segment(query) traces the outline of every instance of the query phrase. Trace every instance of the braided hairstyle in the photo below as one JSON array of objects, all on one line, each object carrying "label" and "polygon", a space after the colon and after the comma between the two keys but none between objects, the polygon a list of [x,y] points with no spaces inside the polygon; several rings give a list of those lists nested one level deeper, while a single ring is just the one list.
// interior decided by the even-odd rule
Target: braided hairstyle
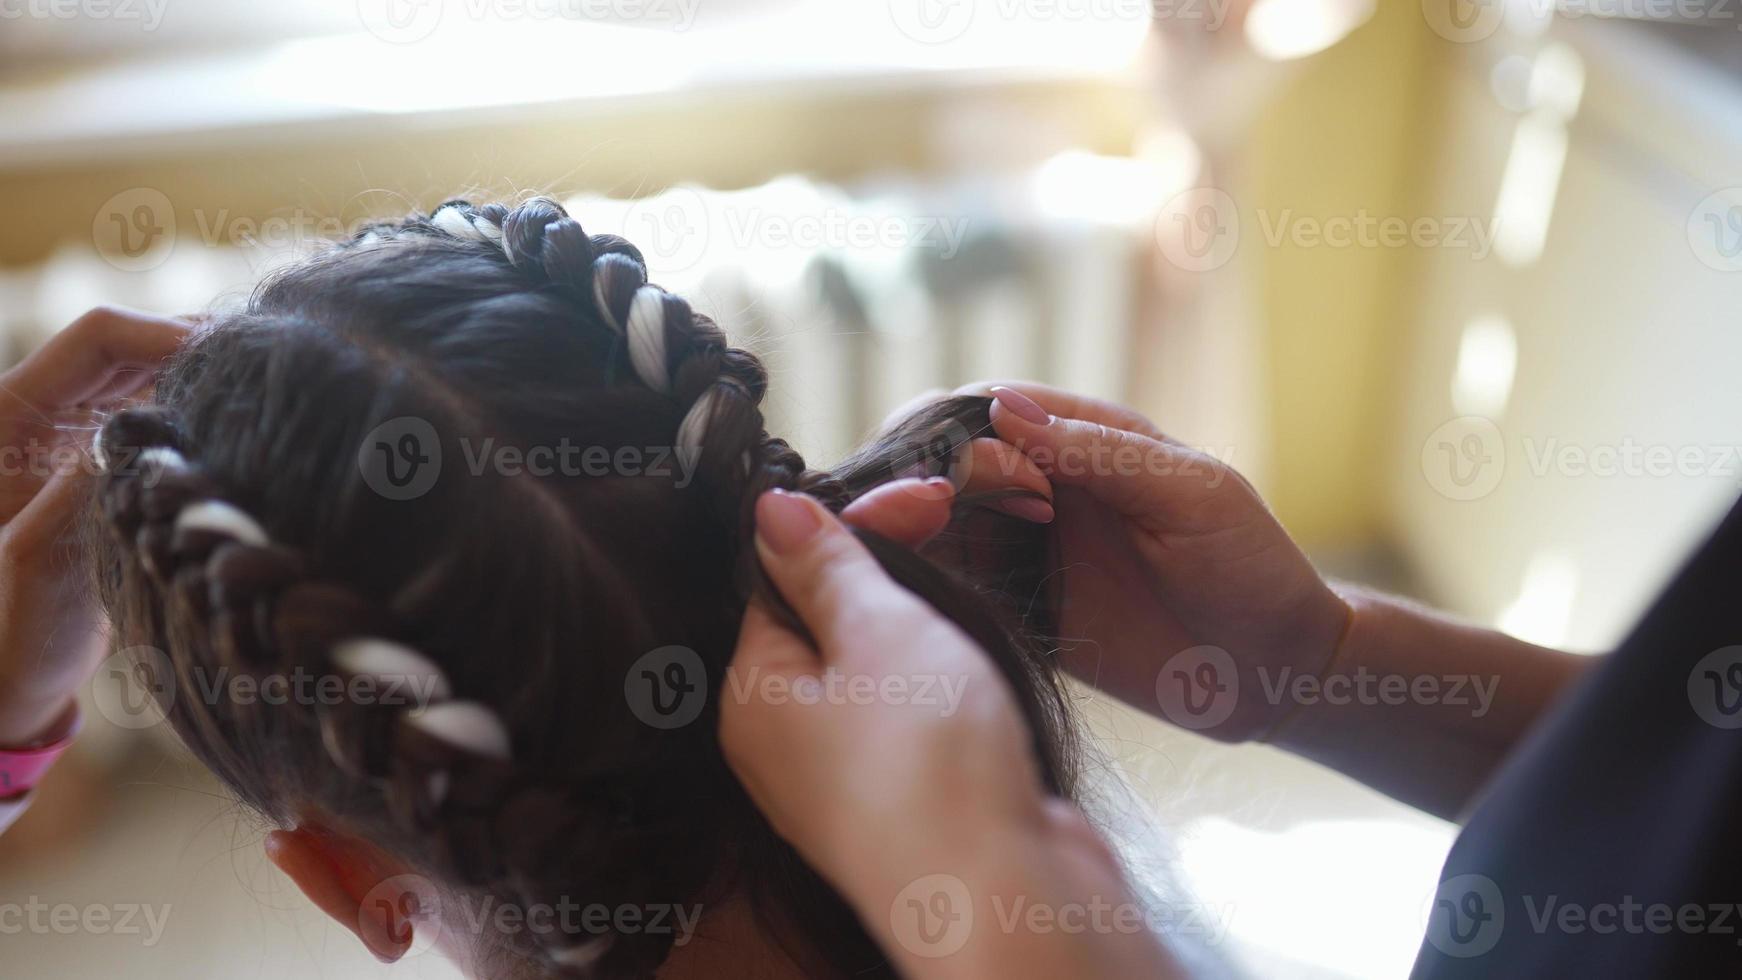
[{"label": "braided hairstyle", "polygon": [[[801,960],[841,975],[886,976],[893,970],[843,900],[775,835],[731,776],[717,745],[718,697],[745,604],[755,596],[789,617],[750,548],[755,497],[772,487],[805,491],[836,510],[872,486],[900,475],[945,473],[967,433],[988,429],[985,399],[948,399],[895,428],[828,475],[765,431],[759,405],[768,384],[762,364],[679,298],[649,284],[640,252],[617,236],[590,236],[554,202],[537,197],[513,208],[460,202],[375,227],[263,282],[244,309],[212,318],[164,370],[151,404],[116,413],[102,430],[96,569],[118,645],[166,650],[174,675],[163,707],[186,744],[251,807],[286,824],[312,813],[424,870],[451,895],[519,906],[687,907],[747,894],[759,920]],[[928,558],[861,533],[880,563],[985,646],[1017,694],[1051,789],[1072,792],[1071,725],[1044,645],[1041,531],[968,502]],[[650,976],[672,949],[673,933],[565,923],[478,942],[487,976]],[[625,681],[639,657],[677,646],[703,665],[707,698],[691,723],[656,727],[638,715]],[[376,456],[400,450],[435,474],[406,491],[381,483]],[[551,447],[616,467],[532,465]],[[289,697],[265,698],[270,678],[316,679]],[[230,697],[213,679],[258,681],[259,697]]]}]

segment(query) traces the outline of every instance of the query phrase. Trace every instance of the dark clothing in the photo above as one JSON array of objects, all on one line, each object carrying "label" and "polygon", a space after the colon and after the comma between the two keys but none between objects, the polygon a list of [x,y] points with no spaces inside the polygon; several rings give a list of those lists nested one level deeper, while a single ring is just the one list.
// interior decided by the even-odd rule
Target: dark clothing
[{"label": "dark clothing", "polygon": [[1616,652],[1565,696],[1503,766],[1448,856],[1424,943],[1411,974],[1418,980],[1457,978],[1678,978],[1742,977],[1742,505],[1738,505]]}]

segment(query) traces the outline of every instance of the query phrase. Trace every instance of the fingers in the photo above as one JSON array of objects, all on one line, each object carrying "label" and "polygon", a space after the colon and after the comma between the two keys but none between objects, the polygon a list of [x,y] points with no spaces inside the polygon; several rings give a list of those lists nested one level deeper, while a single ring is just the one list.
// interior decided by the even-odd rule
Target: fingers
[{"label": "fingers", "polygon": [[913,549],[921,547],[942,531],[951,520],[951,510],[956,491],[949,479],[941,478],[898,480],[873,488],[847,506],[841,513],[841,519],[851,525],[876,533]]},{"label": "fingers", "polygon": [[724,697],[721,712],[721,743],[728,763],[757,799],[765,798],[760,791],[759,769],[777,756],[791,721],[789,711],[796,703],[788,699],[777,702],[760,697],[769,691],[768,677],[782,677],[790,688],[800,677],[815,677],[822,666],[819,656],[805,641],[778,623],[760,604],[752,603],[746,610],[735,651],[722,690]]},{"label": "fingers", "polygon": [[1013,490],[1031,491],[1045,498],[1012,497],[991,501],[988,506],[1015,517],[1037,523],[1050,523],[1055,516],[1051,501],[1053,486],[1040,468],[1017,448],[1004,440],[995,438],[978,438],[970,441],[966,457],[958,465],[963,494],[979,494]]},{"label": "fingers", "polygon": [[746,672],[754,670],[791,676],[803,673],[814,673],[820,663],[817,653],[801,638],[780,624],[760,604],[753,602],[746,608],[733,658],[728,669],[733,672]]},{"label": "fingers", "polygon": [[0,529],[0,581],[6,585],[0,598],[5,608],[4,649],[0,651],[0,689],[9,696],[6,717],[7,738],[40,730],[95,669],[103,651],[104,620],[89,595],[85,564],[77,553],[82,539],[73,531],[94,483],[94,477],[79,467],[55,475],[15,519]]},{"label": "fingers", "polygon": [[756,504],[756,547],[767,575],[819,642],[827,661],[856,649],[877,649],[879,638],[896,639],[891,633],[936,616],[929,607],[892,581],[865,547],[828,511],[810,497],[778,490],[763,494]]},{"label": "fingers", "polygon": [[175,351],[191,330],[186,322],[101,306],[84,315],[55,336],[0,379],[0,389],[38,411],[75,406],[100,397],[116,397],[145,385],[163,359]]},{"label": "fingers", "polygon": [[1210,498],[1227,477],[1225,465],[1209,456],[1160,438],[1090,419],[1053,415],[1022,393],[1002,386],[993,389],[992,423],[999,437],[1019,448],[1057,486],[1077,486],[1129,518],[1151,518],[1179,514]]},{"label": "fingers", "polygon": [[983,381],[957,388],[954,394],[963,395],[994,396],[996,388],[1004,388],[1018,393],[1039,405],[1048,414],[1084,420],[1145,435],[1166,442],[1166,438],[1151,421],[1138,412],[1116,403],[1033,382],[1017,381]]},{"label": "fingers", "polygon": [[[841,513],[841,519],[852,526],[871,531],[916,550],[948,527],[957,490],[948,478],[902,479],[873,488],[851,504]],[[1023,489],[1050,498],[1052,487],[1044,474],[1016,448],[997,438],[973,439],[956,470],[963,481],[961,493],[979,494]],[[1048,500],[1020,496],[991,501],[988,506],[1016,517],[1038,523],[1049,523],[1055,515]]]},{"label": "fingers", "polygon": [[57,548],[74,540],[74,528],[89,500],[95,484],[95,476],[83,467],[72,467],[53,476],[20,512],[4,526],[4,546],[10,560],[38,570],[36,575],[46,575],[63,570],[51,566]]}]

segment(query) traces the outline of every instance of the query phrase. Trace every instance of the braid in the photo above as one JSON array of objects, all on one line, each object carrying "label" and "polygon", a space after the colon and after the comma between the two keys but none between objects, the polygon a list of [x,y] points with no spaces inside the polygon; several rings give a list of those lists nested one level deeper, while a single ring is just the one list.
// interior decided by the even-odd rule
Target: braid
[{"label": "braid", "polygon": [[[761,409],[769,378],[761,362],[683,300],[650,283],[641,253],[620,237],[588,234],[556,203],[537,198],[516,207],[449,201],[428,214],[379,225],[264,282],[243,310],[217,317],[159,375],[152,406],[117,413],[98,435],[100,526],[93,553],[117,641],[164,650],[174,674],[166,713],[187,746],[251,808],[288,823],[312,810],[341,834],[368,839],[472,899],[535,908],[677,909],[741,895],[846,976],[891,977],[894,969],[845,901],[769,828],[722,758],[716,734],[727,665],[750,597],[789,614],[749,546],[757,496],[771,488],[808,492],[835,510],[889,477],[944,471],[970,434],[987,429],[987,400],[956,400],[896,429],[831,476],[767,431]],[[1019,634],[1044,587],[1011,569],[1041,570],[1045,539],[1025,533],[957,579],[952,571],[872,535],[865,542],[898,583],[928,600],[991,653],[1032,723],[1050,787],[1068,790],[1066,706],[1042,649]],[[493,931],[479,975],[617,978],[651,976],[681,939],[672,932],[612,919]],[[676,450],[683,480],[569,479],[569,469],[532,470],[533,452],[570,451],[574,439],[587,451]],[[265,682],[313,673],[319,681],[412,680],[417,704],[362,697],[264,700]],[[253,681],[257,696],[215,700],[206,669]],[[649,668],[676,651],[688,657],[681,678]]]},{"label": "braid", "polygon": [[774,488],[803,490],[838,512],[851,500],[847,487],[827,473],[808,469],[802,456],[783,440],[769,436],[759,407],[768,386],[767,371],[753,353],[730,346],[724,332],[710,318],[693,312],[686,300],[648,283],[643,255],[629,242],[612,235],[589,237],[559,204],[547,198],[533,198],[511,211],[497,204],[478,209],[463,200],[445,202],[427,219],[407,223],[473,241],[499,243],[506,259],[516,270],[537,281],[547,282],[594,308],[607,327],[623,337],[632,372],[643,385],[688,407],[674,439],[674,448],[696,459],[709,487],[721,496],[723,513],[736,520],[761,491]]},{"label": "braid", "polygon": [[[410,831],[433,837],[446,863],[462,882],[479,886],[504,884],[530,904],[545,893],[511,869],[549,860],[542,850],[555,834],[572,834],[597,810],[539,787],[513,767],[511,736],[500,715],[481,702],[460,699],[443,669],[400,639],[409,630],[393,612],[342,586],[308,578],[307,564],[296,551],[271,541],[265,529],[242,509],[214,495],[214,487],[178,450],[179,430],[161,409],[129,409],[113,416],[98,435],[96,459],[105,467],[100,497],[111,533],[124,552],[132,553],[175,623],[170,634],[211,650],[217,665],[248,674],[302,668],[323,675],[390,685],[410,680],[419,699],[358,703],[349,698],[315,703],[313,724],[333,765],[380,790],[392,819]],[[613,945],[612,934],[583,936],[534,932],[550,965],[563,975],[592,976],[591,968]],[[214,734],[220,722],[204,715],[201,727]],[[665,950],[639,954],[656,964]]]}]

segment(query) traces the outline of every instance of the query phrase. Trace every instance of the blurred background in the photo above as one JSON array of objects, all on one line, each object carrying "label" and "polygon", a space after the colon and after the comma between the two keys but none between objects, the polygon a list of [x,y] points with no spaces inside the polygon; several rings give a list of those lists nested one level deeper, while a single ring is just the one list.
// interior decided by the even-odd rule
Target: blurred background
[{"label": "blurred background", "polygon": [[[817,462],[840,455],[913,394],[986,376],[1033,377],[1133,403],[1176,437],[1229,460],[1260,487],[1289,528],[1326,571],[1407,593],[1538,642],[1597,653],[1611,645],[1742,487],[1742,329],[1742,22],[1723,0],[871,0],[321,0],[244,6],[215,0],[0,0],[0,347],[9,363],[97,302],[181,314],[239,301],[258,277],[326,238],[463,193],[480,202],[539,191],[564,199],[591,232],[617,231],[642,245],[658,282],[684,294],[770,362],[772,426]],[[4,938],[7,977],[454,977],[433,954],[384,968],[310,907],[260,856],[262,833],[166,737],[88,704],[86,736],[0,847],[0,904],[154,909],[162,929],[16,929]],[[1108,777],[1131,788],[1138,819],[1167,828],[1206,935],[1257,976],[1356,978],[1406,975],[1453,828],[1267,748],[1217,746],[1082,691]]]}]

